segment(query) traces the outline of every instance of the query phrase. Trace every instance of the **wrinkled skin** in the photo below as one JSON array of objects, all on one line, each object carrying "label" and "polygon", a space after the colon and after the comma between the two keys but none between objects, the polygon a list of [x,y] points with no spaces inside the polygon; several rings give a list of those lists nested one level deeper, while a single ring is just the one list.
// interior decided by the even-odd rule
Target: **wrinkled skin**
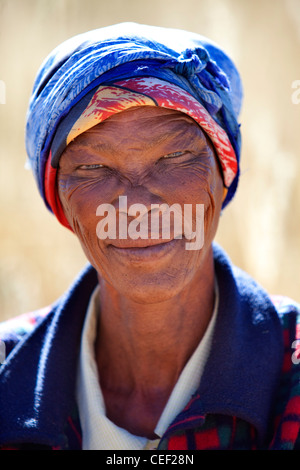
[{"label": "wrinkled skin", "polygon": [[[61,157],[58,178],[59,195],[67,218],[79,240],[87,257],[99,274],[101,319],[96,343],[95,354],[108,416],[116,423],[135,434],[152,437],[156,423],[183,367],[202,337],[210,319],[214,302],[214,270],[211,244],[217,229],[223,198],[223,183],[213,147],[198,125],[189,116],[176,111],[153,107],[140,107],[119,113],[77,137],[66,149]],[[128,207],[136,202],[148,207],[152,204],[193,204],[193,208],[200,203],[205,204],[204,247],[200,250],[186,251],[184,238],[151,247],[134,240],[99,240],[95,230],[100,218],[95,215],[99,204],[108,203],[114,205],[118,214],[119,195],[126,195]]]},{"label": "wrinkled skin", "polygon": [[[194,277],[202,263],[216,231],[221,205],[223,187],[213,151],[199,126],[194,123],[192,119],[181,113],[162,109],[145,107],[121,113],[80,135],[66,150],[61,158],[59,176],[59,193],[66,215],[88,258],[103,278],[124,295],[129,295],[139,302],[151,302],[174,296]],[[128,206],[134,203],[142,203],[148,207],[152,204],[166,203],[170,206],[175,203],[182,205],[201,203],[205,204],[205,246],[203,250],[186,251],[184,239],[176,241],[172,250],[162,257],[154,256],[146,261],[129,250],[113,249],[114,240],[99,240],[96,234],[96,225],[99,219],[96,215],[97,205],[109,202],[117,208],[119,195],[127,195]],[[134,241],[128,241],[127,246],[138,246]],[[177,156],[171,157],[177,151]]]}]

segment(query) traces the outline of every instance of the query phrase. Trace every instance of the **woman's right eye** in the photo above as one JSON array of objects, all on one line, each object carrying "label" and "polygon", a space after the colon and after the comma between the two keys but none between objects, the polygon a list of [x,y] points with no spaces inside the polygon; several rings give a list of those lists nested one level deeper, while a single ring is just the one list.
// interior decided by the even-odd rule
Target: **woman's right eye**
[{"label": "woman's right eye", "polygon": [[104,165],[100,164],[88,164],[90,165],[84,164],[86,165],[81,165],[77,167],[77,169],[84,170],[92,170],[97,169],[104,168]]}]

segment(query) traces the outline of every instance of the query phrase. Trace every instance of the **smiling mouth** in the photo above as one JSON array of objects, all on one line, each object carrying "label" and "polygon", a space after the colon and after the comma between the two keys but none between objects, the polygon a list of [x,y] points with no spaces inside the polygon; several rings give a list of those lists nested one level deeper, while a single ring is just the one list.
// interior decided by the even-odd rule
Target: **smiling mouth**
[{"label": "smiling mouth", "polygon": [[182,240],[178,239],[166,240],[151,240],[147,239],[145,240],[140,239],[136,240],[131,240],[130,242],[127,240],[115,240],[113,244],[109,244],[108,248],[114,251],[118,256],[126,257],[132,262],[136,261],[138,262],[156,260],[166,255]]}]

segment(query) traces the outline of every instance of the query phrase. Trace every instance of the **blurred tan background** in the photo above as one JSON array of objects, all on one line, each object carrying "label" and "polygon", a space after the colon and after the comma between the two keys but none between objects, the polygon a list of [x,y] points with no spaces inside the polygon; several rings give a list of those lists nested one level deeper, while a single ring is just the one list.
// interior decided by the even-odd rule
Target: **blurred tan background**
[{"label": "blurred tan background", "polygon": [[234,262],[247,271],[271,293],[281,293],[300,301],[300,224],[299,213],[300,191],[300,105],[292,102],[293,82],[300,79],[300,0],[108,0],[0,0],[0,79],[5,85],[5,104],[0,104],[0,286],[0,320],[46,305],[62,294],[85,262],[78,243],[74,236],[61,226],[45,208],[39,196],[31,173],[24,169],[26,158],[24,142],[24,127],[26,110],[35,74],[45,56],[62,41],[77,33],[118,22],[129,21],[186,29],[206,35],[222,45],[237,64],[243,79],[245,94],[243,111],[241,117],[243,141],[240,187],[234,201],[224,212],[220,224],[217,240],[227,251]]}]

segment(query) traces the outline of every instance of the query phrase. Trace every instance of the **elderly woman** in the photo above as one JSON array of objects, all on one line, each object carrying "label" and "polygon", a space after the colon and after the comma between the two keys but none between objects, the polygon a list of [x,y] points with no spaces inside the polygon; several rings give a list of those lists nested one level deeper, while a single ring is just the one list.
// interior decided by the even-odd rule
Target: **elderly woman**
[{"label": "elderly woman", "polygon": [[[298,357],[293,349],[297,344],[299,309],[293,301],[282,298],[272,298],[246,274],[232,265],[225,253],[213,242],[221,212],[235,194],[239,175],[240,135],[238,120],[242,96],[240,77],[233,63],[219,47],[203,37],[182,31],[130,24],[122,24],[93,31],[76,37],[59,46],[44,62],[36,78],[27,118],[26,138],[29,161],[45,203],[61,223],[77,235],[89,263],[67,293],[49,308],[5,323],[1,329],[7,355],[0,374],[0,444],[2,448],[51,449],[181,449],[299,449],[300,401]],[[169,230],[164,231],[163,222],[169,222]]]}]

